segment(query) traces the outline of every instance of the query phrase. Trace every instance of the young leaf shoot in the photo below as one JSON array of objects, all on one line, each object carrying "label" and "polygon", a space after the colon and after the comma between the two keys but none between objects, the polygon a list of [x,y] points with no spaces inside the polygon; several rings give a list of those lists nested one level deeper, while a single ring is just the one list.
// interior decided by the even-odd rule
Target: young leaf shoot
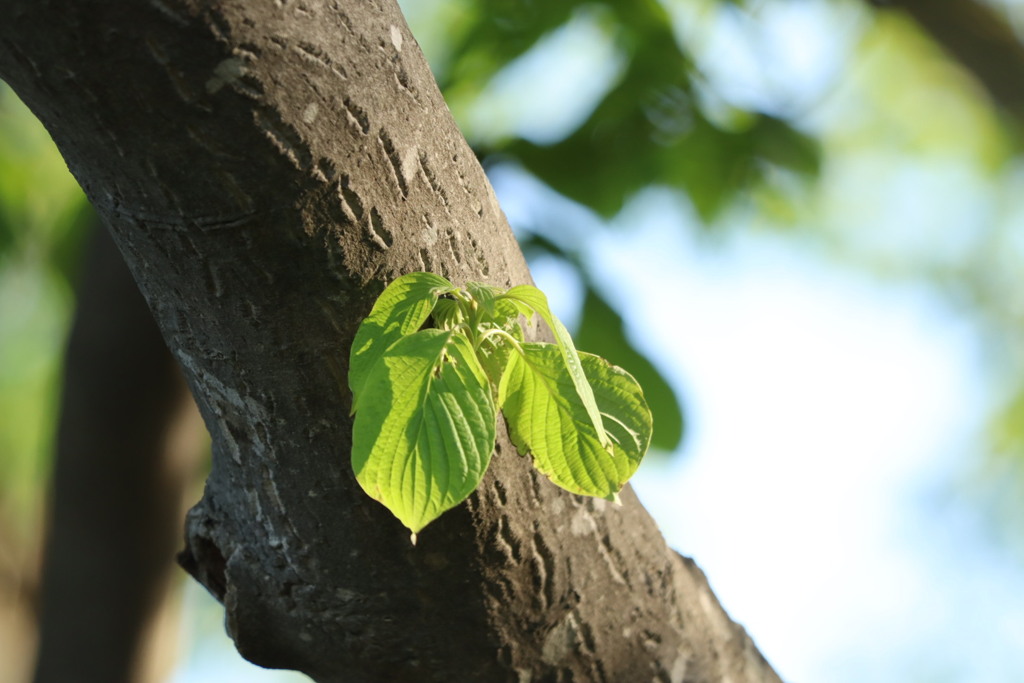
[{"label": "young leaf shoot", "polygon": [[[480,484],[494,449],[498,411],[504,413],[512,440],[521,453],[531,455],[535,466],[555,484],[571,492],[612,500],[636,470],[651,441],[652,418],[641,388],[630,374],[599,357],[577,351],[566,328],[551,312],[543,292],[527,284],[504,290],[476,282],[459,289],[442,276],[418,271],[398,278],[385,289],[358,330],[351,349],[349,379],[355,415],[351,461],[358,481],[366,493],[383,504],[415,535],[445,511],[461,503]],[[556,344],[526,342],[522,322],[538,315],[554,333]]]}]

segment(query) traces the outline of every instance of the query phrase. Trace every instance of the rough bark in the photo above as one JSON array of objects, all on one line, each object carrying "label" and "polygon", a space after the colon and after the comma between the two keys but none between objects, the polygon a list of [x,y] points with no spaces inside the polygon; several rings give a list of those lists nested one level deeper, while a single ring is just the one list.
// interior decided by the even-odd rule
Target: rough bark
[{"label": "rough bark", "polygon": [[213,440],[213,464],[203,500],[189,515],[183,564],[225,604],[228,629],[241,653],[256,664],[302,670],[318,681],[777,681],[742,629],[727,619],[696,566],[667,549],[656,527],[629,490],[620,507],[566,494],[535,474],[501,433],[490,471],[477,494],[424,530],[414,548],[400,524],[359,490],[348,463],[351,423],[345,379],[348,347],[358,323],[387,279],[420,269],[505,286],[529,281],[529,273],[480,167],[457,130],[394,1],[7,0],[0,3],[0,73],[40,117],[115,237],[191,387]]},{"label": "rough bark", "polygon": [[84,265],[84,275],[78,289],[78,304],[65,358],[64,381],[53,481],[53,499],[43,572],[40,612],[40,634],[35,683],[154,682],[165,678],[175,653],[174,628],[164,616],[173,582],[173,567],[184,510],[184,495],[204,448],[200,421],[178,369],[114,244],[106,233],[96,229]]}]

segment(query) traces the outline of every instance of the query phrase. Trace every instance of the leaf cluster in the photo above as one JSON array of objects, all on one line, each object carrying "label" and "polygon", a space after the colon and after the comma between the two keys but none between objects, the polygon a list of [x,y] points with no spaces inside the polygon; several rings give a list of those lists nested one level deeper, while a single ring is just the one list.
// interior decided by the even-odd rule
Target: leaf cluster
[{"label": "leaf cluster", "polygon": [[[640,386],[630,374],[597,356],[577,351],[567,330],[550,310],[545,294],[526,284],[506,290],[475,282],[460,289],[441,276],[418,271],[401,277],[386,288],[359,327],[351,349],[349,380],[354,412],[352,463],[359,484],[371,497],[385,505],[414,535],[445,511],[460,503],[480,484],[494,450],[497,414],[504,413],[511,439],[521,453],[531,455],[535,466],[557,485],[571,492],[616,500],[617,493],[636,470],[651,441],[652,419]],[[555,343],[527,342],[524,328],[538,317],[553,331]]]}]

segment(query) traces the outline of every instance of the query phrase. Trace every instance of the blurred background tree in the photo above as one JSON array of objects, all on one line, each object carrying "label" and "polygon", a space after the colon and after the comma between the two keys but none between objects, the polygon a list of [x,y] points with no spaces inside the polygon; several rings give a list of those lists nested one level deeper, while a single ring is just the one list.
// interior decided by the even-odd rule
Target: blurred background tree
[{"label": "blurred background tree", "polygon": [[[941,318],[926,334],[969,339],[959,346],[935,339],[951,365],[970,366],[972,391],[953,397],[955,424],[933,424],[940,451],[907,465],[908,478],[919,481],[935,470],[950,473],[931,482],[915,509],[984,542],[972,546],[951,535],[950,556],[914,560],[956,565],[929,605],[941,612],[977,605],[977,614],[954,620],[990,631],[979,645],[960,632],[919,626],[922,636],[902,649],[870,649],[837,629],[824,629],[848,643],[803,659],[770,629],[855,618],[812,610],[766,623],[741,601],[773,587],[727,588],[731,572],[708,571],[727,608],[748,626],[782,676],[847,680],[996,681],[1024,677],[1018,654],[1024,646],[1024,605],[1008,593],[1024,594],[1024,505],[1024,346],[1021,342],[1024,257],[1021,127],[1024,104],[1023,4],[1017,2],[808,0],[628,0],[543,2],[536,0],[423,0],[402,4],[458,122],[485,165],[539,279],[575,329],[580,347],[605,355],[640,378],[656,416],[656,454],[637,488],[682,553],[702,548],[692,527],[723,535],[711,514],[683,525],[690,536],[676,537],[670,498],[698,479],[702,450],[702,381],[687,363],[687,338],[702,337],[736,367],[768,339],[717,339],[746,327],[709,327],[686,302],[716,298],[715,278],[680,281],[680,272],[729,262],[724,291],[753,270],[746,287],[769,289],[776,280],[828,291],[838,271],[881,308],[909,295]],[[0,102],[0,680],[27,680],[62,351],[75,300],[75,271],[90,223],[90,211],[45,134],[5,88]],[[784,443],[743,444],[739,469],[767,459],[762,487],[778,494],[845,476],[850,463],[822,452],[821,473],[787,470]],[[787,529],[775,529],[761,560],[815,572],[814,554],[831,546],[818,536],[786,542]],[[197,646],[177,680],[256,680],[254,671],[211,664],[209,651]],[[901,368],[875,367],[874,403],[883,404]],[[801,368],[788,368],[768,399],[786,407]],[[789,328],[781,344],[819,337],[779,317],[756,329]],[[737,401],[728,420],[742,433],[758,418]],[[848,411],[840,396],[852,392],[837,379],[818,400]],[[860,294],[839,294],[839,319],[859,316]],[[218,630],[216,621],[191,593],[189,619]],[[839,420],[852,432],[886,429],[854,413]],[[884,471],[847,485],[886,488]],[[761,515],[753,498],[738,498],[742,517]],[[792,428],[805,431],[813,417],[805,414]],[[880,438],[900,445],[899,434],[884,432]],[[849,512],[868,520],[875,507]],[[891,528],[907,523],[903,518],[882,520]],[[763,278],[765,265],[785,272]],[[901,581],[925,581],[912,570]],[[848,591],[837,576],[831,591]],[[627,306],[627,292],[645,302]],[[730,489],[707,494],[726,500]],[[757,384],[756,367],[744,380]],[[988,589],[1000,597],[978,599]]]}]

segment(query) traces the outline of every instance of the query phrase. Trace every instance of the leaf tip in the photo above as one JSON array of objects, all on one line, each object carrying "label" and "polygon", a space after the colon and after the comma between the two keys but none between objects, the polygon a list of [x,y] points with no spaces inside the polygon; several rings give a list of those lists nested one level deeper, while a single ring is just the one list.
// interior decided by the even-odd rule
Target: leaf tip
[{"label": "leaf tip", "polygon": [[415,532],[411,532],[410,535],[410,541],[413,546],[416,546],[417,540],[417,533]]}]

